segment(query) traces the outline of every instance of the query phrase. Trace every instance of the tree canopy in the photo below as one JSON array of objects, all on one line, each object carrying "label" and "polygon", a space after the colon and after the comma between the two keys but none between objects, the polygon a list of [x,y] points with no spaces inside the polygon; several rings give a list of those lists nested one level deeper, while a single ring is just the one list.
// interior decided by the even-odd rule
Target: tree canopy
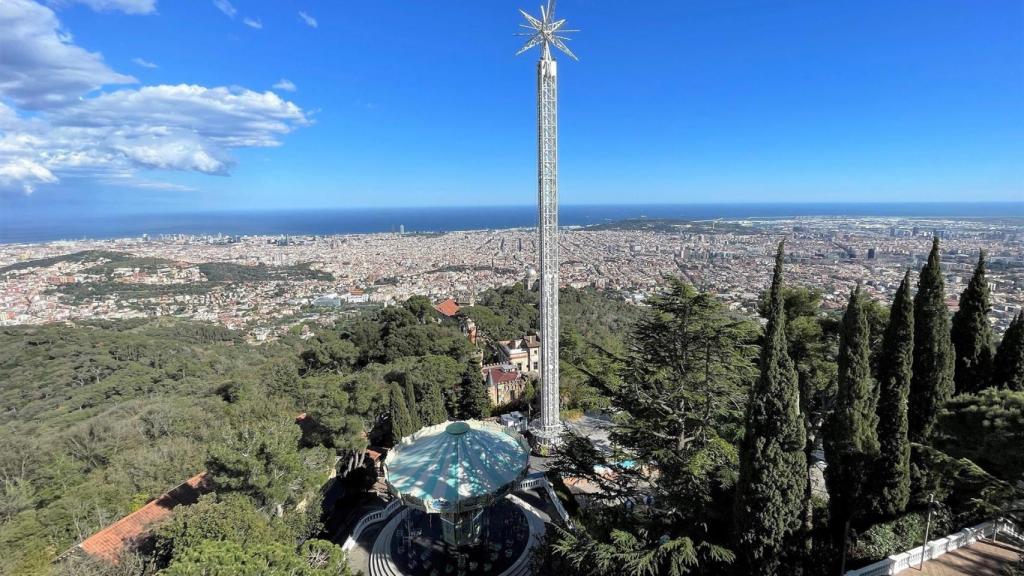
[{"label": "tree canopy", "polygon": [[879,450],[877,434],[876,398],[870,363],[870,328],[865,307],[865,298],[859,286],[852,291],[842,323],[838,361],[838,388],[833,412],[825,427],[824,446],[828,466],[824,472],[828,490],[833,534],[837,544],[846,541],[849,523],[863,520],[874,507],[868,499],[872,492],[868,484],[872,467]]},{"label": "tree canopy", "polygon": [[879,365],[879,398],[877,408],[878,419],[877,432],[880,456],[873,481],[873,489],[877,491],[878,513],[885,516],[892,516],[904,511],[910,497],[908,420],[907,405],[913,366],[913,304],[910,294],[910,275],[908,270],[896,293],[882,344]]},{"label": "tree canopy", "polygon": [[634,325],[628,356],[609,366],[619,366],[621,374],[591,374],[591,385],[602,390],[617,413],[612,429],[613,453],[607,454],[595,449],[588,439],[570,433],[557,453],[555,469],[565,476],[585,478],[603,489],[594,497],[608,502],[645,501],[630,508],[596,508],[584,518],[584,528],[574,533],[561,533],[550,543],[556,555],[585,573],[612,574],[686,574],[698,569],[713,572],[733,563],[731,494],[735,487],[738,464],[737,445],[743,433],[743,417],[750,384],[756,376],[756,324],[731,315],[717,299],[677,280],[670,280],[666,292],[650,300],[650,310]]},{"label": "tree canopy", "polygon": [[991,309],[990,300],[990,292],[985,274],[985,255],[983,250],[980,255],[973,275],[966,289],[961,293],[958,310],[953,316],[951,326],[951,339],[955,355],[954,387],[957,394],[975,392],[990,386],[993,355],[993,334],[988,318]]},{"label": "tree canopy", "polygon": [[912,441],[925,442],[930,435],[941,406],[953,393],[954,352],[951,344],[949,312],[945,302],[945,286],[940,263],[939,240],[935,238],[927,262],[920,272],[917,292],[914,299],[914,367],[908,406],[909,435]]},{"label": "tree canopy", "polygon": [[996,352],[994,360],[992,383],[994,387],[1018,391],[1024,391],[1024,312],[1020,312],[1014,319],[1004,334]]},{"label": "tree canopy", "polygon": [[788,352],[783,289],[783,245],[780,241],[770,293],[767,320],[760,355],[760,374],[751,389],[745,420],[745,435],[741,446],[739,476],[735,507],[735,516],[737,529],[736,544],[749,570],[768,575],[779,573],[782,560],[798,550],[793,544],[801,523],[801,510],[808,484],[807,463],[805,451],[806,433],[800,413],[798,376]]}]

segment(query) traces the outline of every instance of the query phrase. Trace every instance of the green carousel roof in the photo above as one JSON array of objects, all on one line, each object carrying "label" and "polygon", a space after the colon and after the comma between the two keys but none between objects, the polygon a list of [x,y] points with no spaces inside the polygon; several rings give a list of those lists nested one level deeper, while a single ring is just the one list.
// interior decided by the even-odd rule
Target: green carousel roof
[{"label": "green carousel roof", "polygon": [[431,512],[457,512],[485,506],[512,490],[525,473],[528,466],[529,446],[520,434],[493,423],[470,420],[441,424],[423,428],[411,436],[402,439],[401,443],[389,452],[385,460],[385,475],[391,491],[402,498],[407,504]]}]

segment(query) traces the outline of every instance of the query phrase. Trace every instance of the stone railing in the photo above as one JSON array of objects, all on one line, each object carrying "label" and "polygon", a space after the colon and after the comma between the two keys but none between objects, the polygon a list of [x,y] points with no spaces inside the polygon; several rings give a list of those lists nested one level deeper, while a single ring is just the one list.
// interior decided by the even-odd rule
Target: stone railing
[{"label": "stone railing", "polygon": [[859,569],[846,572],[846,576],[887,576],[896,574],[905,569],[918,566],[922,560],[922,552],[925,561],[936,558],[948,552],[971,545],[981,539],[996,539],[1000,533],[1019,539],[1023,537],[1020,531],[1011,521],[1001,518],[971,527],[937,540],[930,541],[924,546],[918,546],[908,551],[891,556],[883,560]]},{"label": "stone railing", "polygon": [[571,519],[554,490],[546,476],[542,471],[531,475],[521,481],[516,490],[523,491],[538,488],[543,488],[546,492],[549,499],[552,503],[563,522],[571,529],[574,527]]},{"label": "stone railing", "polygon": [[516,488],[516,491],[524,491],[538,488],[542,488],[549,483],[543,474],[533,474],[523,479]]},{"label": "stone railing", "polygon": [[386,507],[363,516],[355,526],[350,536],[347,538],[342,547],[344,551],[348,552],[354,547],[358,538],[367,527],[385,519],[398,509],[402,504],[401,499],[396,498],[389,503]]}]

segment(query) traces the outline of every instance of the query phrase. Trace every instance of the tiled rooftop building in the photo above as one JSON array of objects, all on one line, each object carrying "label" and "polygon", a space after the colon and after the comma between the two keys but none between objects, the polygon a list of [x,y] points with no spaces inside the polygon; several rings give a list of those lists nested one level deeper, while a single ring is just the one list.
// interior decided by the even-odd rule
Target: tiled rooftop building
[{"label": "tiled rooftop building", "polygon": [[490,364],[482,367],[483,378],[492,405],[499,406],[521,399],[525,396],[526,386],[526,380],[520,371],[510,364]]},{"label": "tiled rooftop building", "polygon": [[180,505],[189,505],[195,503],[202,495],[211,491],[210,483],[205,472],[196,475],[135,511],[87,538],[66,554],[80,551],[95,558],[117,563],[124,553],[138,546],[148,538],[153,527],[170,516],[174,508]]}]

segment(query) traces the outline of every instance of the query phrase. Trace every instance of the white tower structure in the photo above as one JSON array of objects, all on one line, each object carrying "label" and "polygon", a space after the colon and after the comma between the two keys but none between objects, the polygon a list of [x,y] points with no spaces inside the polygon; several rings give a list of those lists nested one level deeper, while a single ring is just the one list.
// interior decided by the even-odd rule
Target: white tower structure
[{"label": "white tower structure", "polygon": [[537,69],[538,103],[538,211],[540,282],[540,367],[541,389],[540,394],[541,412],[539,417],[531,423],[531,432],[542,451],[555,444],[563,428],[560,416],[559,369],[559,315],[558,308],[559,286],[558,203],[557,168],[558,151],[557,140],[557,63],[552,56],[552,45],[573,59],[578,59],[564,43],[570,39],[565,34],[577,31],[564,29],[565,19],[554,20],[555,1],[548,0],[547,5],[540,7],[540,20],[520,10],[528,23],[519,25],[529,31],[518,34],[530,37],[517,55],[537,46],[542,49]]}]

